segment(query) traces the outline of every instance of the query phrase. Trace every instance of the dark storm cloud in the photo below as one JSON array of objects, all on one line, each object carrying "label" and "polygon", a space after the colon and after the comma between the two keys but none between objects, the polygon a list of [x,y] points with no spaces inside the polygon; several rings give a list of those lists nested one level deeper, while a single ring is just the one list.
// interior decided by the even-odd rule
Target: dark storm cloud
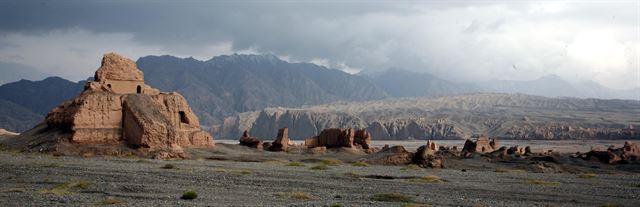
[{"label": "dark storm cloud", "polygon": [[[59,2],[5,1],[0,3],[0,47],[0,61],[10,61],[32,66],[53,74],[57,71],[64,76],[80,79],[95,69],[95,61],[102,53],[114,50],[133,57],[144,55],[165,53],[183,56],[193,56],[203,59],[222,53],[241,52],[271,53],[297,61],[313,62],[346,70],[380,70],[394,67],[433,73],[452,79],[530,79],[549,74],[556,74],[569,79],[590,79],[616,87],[623,87],[617,83],[637,80],[637,61],[633,57],[638,55],[637,24],[637,2],[626,1],[610,2],[589,2],[483,1],[406,1],[179,1],[65,1]],[[58,55],[42,59],[42,55]],[[513,70],[513,65],[517,65],[518,71]]]}]

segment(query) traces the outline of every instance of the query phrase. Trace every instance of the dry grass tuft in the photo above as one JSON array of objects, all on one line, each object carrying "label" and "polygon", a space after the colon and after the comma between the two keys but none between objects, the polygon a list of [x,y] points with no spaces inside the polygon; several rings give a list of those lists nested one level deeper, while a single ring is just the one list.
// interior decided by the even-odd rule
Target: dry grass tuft
[{"label": "dry grass tuft", "polygon": [[436,176],[423,176],[423,177],[408,179],[409,182],[422,183],[436,183],[445,182],[444,180]]},{"label": "dry grass tuft", "polygon": [[514,169],[502,168],[498,168],[494,171],[497,173],[525,173],[526,171],[527,170],[521,169]]},{"label": "dry grass tuft", "polygon": [[166,164],[160,168],[164,169],[178,169],[175,165],[171,164]]},{"label": "dry grass tuft", "polygon": [[322,164],[320,165],[319,165],[309,168],[312,170],[325,170],[329,169],[328,165]]},{"label": "dry grass tuft", "polygon": [[360,175],[358,173],[351,171],[349,172],[344,173],[345,176],[356,178],[360,177]]},{"label": "dry grass tuft", "polygon": [[376,194],[372,196],[371,195],[371,200],[377,201],[388,202],[413,202],[413,197],[393,192],[395,193],[386,193]]},{"label": "dry grass tuft", "polygon": [[71,189],[84,189],[88,188],[91,184],[90,182],[84,181],[76,181],[74,182],[68,182],[57,185],[52,188],[48,189],[43,189],[39,191],[40,193],[45,194],[52,194],[58,196],[64,196],[72,194]]},{"label": "dry grass tuft", "polygon": [[580,174],[576,177],[585,179],[592,178],[596,177],[596,174],[592,173],[584,173]]},{"label": "dry grass tuft", "polygon": [[298,167],[302,167],[307,166],[303,163],[299,162],[291,162],[286,165],[287,166]]},{"label": "dry grass tuft", "polygon": [[552,182],[546,181],[535,179],[531,179],[527,180],[527,183],[532,185],[536,185],[551,186],[557,186],[561,184],[560,182]]},{"label": "dry grass tuft", "polygon": [[340,160],[336,159],[322,159],[320,162],[324,165],[333,166],[337,166],[342,164],[344,163]]}]

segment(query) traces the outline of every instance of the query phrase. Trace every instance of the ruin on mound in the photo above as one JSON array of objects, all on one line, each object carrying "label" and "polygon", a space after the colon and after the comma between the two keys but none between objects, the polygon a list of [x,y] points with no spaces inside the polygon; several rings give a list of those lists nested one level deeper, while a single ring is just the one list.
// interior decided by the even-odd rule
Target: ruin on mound
[{"label": "ruin on mound", "polygon": [[489,138],[485,136],[480,136],[474,143],[474,141],[467,139],[464,144],[462,151],[464,153],[487,153],[492,152],[498,149],[498,143],[496,139],[489,139]]},{"label": "ruin on mound", "polygon": [[274,142],[265,142],[258,138],[249,136],[249,132],[245,130],[242,137],[239,139],[240,145],[261,150],[276,151],[288,151],[290,145],[292,144],[288,136],[288,128],[286,127],[278,130],[278,134]]},{"label": "ruin on mound", "polygon": [[357,130],[350,128],[329,128],[321,131],[319,135],[305,140],[305,145],[309,148],[321,147],[332,148],[342,147],[347,148],[355,148],[367,150],[372,148],[371,142],[371,138],[370,133],[363,129]]},{"label": "ruin on mound", "polygon": [[183,96],[175,92],[168,93],[162,92],[145,84],[143,73],[136,66],[135,62],[114,53],[110,53],[103,56],[101,67],[95,73],[94,81],[89,81],[80,95],[71,100],[65,102],[55,108],[47,115],[45,122],[48,128],[60,129],[68,133],[68,140],[73,143],[84,144],[114,144],[125,143],[131,146],[151,149],[162,148],[178,149],[182,147],[214,147],[213,137],[208,133],[201,130],[198,119],[189,106]]}]

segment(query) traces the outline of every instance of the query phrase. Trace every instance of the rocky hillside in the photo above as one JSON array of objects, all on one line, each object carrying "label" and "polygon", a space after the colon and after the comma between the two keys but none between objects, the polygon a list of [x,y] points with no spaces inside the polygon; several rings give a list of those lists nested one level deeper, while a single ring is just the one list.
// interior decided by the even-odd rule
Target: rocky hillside
[{"label": "rocky hillside", "polygon": [[0,86],[0,128],[4,128],[11,131],[21,132],[31,128],[39,122],[43,120],[43,118],[49,111],[62,102],[71,98],[78,94],[82,91],[85,81],[75,83],[58,77],[50,77],[39,81],[22,80]]},{"label": "rocky hillside", "polygon": [[272,55],[234,55],[218,56],[206,61],[201,61],[191,58],[180,58],[169,56],[149,56],[141,58],[137,61],[138,67],[143,70],[148,84],[165,91],[176,91],[184,95],[198,115],[204,125],[220,125],[223,117],[233,115],[239,112],[258,110],[268,107],[282,106],[291,107],[329,103],[337,101],[358,101],[379,99],[388,97],[383,91],[364,77],[351,75],[342,71],[305,63],[291,63],[283,61]]},{"label": "rocky hillside", "polygon": [[270,108],[260,111],[250,112],[227,118],[221,130],[221,138],[237,138],[244,129],[249,129],[252,135],[267,138],[275,137],[278,128],[289,127],[289,136],[295,139],[302,139],[317,134],[322,128],[337,127],[345,127],[366,128],[372,135],[373,139],[459,139],[469,137],[475,134],[485,134],[506,139],[595,139],[640,138],[638,131],[626,130],[630,124],[636,128],[640,127],[640,101],[626,100],[610,100],[567,98],[550,98],[519,94],[476,94],[444,97],[422,98],[410,98],[352,103],[341,103],[299,108]]}]

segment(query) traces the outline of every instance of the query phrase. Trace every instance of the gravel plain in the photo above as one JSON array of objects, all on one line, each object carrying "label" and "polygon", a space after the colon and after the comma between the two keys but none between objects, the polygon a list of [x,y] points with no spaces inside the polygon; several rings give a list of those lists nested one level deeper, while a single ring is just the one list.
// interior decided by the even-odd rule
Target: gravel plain
[{"label": "gravel plain", "polygon": [[[602,206],[607,205],[640,206],[640,174],[630,172],[589,174],[585,175],[565,173],[535,173],[505,168],[501,169],[493,167],[473,169],[426,169],[409,166],[355,166],[348,161],[335,165],[328,165],[328,169],[314,170],[314,166],[327,166],[320,163],[324,159],[304,159],[304,155],[281,153],[260,153],[250,154],[272,157],[261,161],[241,161],[213,159],[173,160],[166,161],[140,158],[55,156],[48,154],[0,151],[0,206],[229,206],[459,206]],[[392,202],[374,200],[375,195],[396,193],[408,200]],[[194,191],[198,193],[198,198],[191,200],[180,199],[185,191]],[[231,151],[237,151],[232,147],[225,146]]]}]

